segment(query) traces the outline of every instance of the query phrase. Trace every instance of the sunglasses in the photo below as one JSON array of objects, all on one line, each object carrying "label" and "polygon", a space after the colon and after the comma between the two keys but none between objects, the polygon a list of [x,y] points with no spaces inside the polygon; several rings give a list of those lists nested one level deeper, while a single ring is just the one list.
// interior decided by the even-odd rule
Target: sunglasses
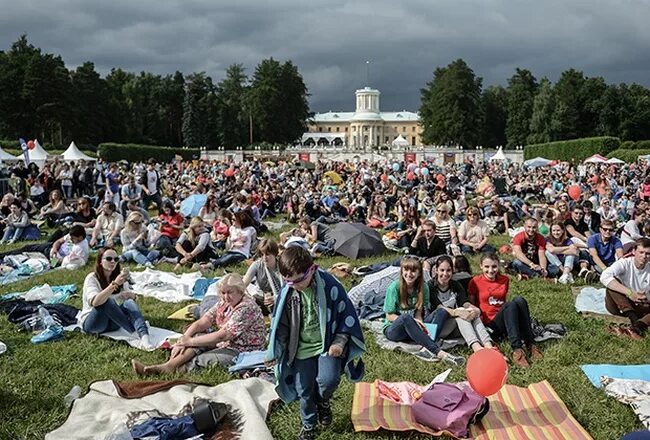
[{"label": "sunglasses", "polygon": [[477,214],[467,214],[467,217],[476,217],[479,215]]},{"label": "sunglasses", "polygon": [[105,261],[112,262],[117,262],[119,261],[119,257],[104,256],[103,258]]},{"label": "sunglasses", "polygon": [[288,286],[293,286],[302,282],[308,278],[311,274],[317,267],[317,265],[313,264],[302,276],[296,279],[291,280],[286,278],[287,277],[283,277],[285,281]]},{"label": "sunglasses", "polygon": [[601,227],[601,229],[605,232],[612,232],[615,230],[612,228],[607,228]]}]

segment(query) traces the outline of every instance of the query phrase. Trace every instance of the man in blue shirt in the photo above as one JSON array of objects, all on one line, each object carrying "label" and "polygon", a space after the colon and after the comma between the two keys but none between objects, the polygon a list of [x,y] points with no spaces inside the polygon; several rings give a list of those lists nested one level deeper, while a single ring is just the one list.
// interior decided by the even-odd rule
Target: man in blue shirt
[{"label": "man in blue shirt", "polygon": [[587,243],[590,256],[595,270],[600,273],[612,264],[617,260],[623,257],[623,246],[621,240],[614,235],[615,230],[615,226],[613,222],[609,220],[602,220],[600,226],[600,233],[589,236]]}]

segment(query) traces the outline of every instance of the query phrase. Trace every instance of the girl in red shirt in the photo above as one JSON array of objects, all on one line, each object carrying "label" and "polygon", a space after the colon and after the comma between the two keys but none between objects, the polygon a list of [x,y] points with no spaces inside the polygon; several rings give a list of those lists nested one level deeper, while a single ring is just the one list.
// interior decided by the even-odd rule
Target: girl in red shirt
[{"label": "girl in red shirt", "polygon": [[507,337],[513,351],[512,356],[513,363],[519,367],[526,368],[530,366],[524,350],[524,346],[530,350],[530,356],[532,360],[539,360],[544,356],[534,344],[534,338],[531,327],[529,308],[526,300],[522,297],[517,297],[510,301],[506,301],[509,287],[509,278],[499,273],[499,258],[493,253],[483,253],[480,259],[480,266],[483,274],[476,276],[469,282],[468,291],[470,301],[481,309],[481,319],[496,340]]}]

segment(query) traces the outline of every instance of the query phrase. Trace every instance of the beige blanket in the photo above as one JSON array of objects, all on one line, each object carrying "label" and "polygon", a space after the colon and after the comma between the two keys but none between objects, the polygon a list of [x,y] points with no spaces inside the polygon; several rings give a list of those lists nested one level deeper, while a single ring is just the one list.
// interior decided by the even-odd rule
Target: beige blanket
[{"label": "beige blanket", "polygon": [[46,435],[45,440],[104,439],[118,426],[127,422],[130,414],[146,411],[155,411],[170,415],[175,415],[196,398],[201,398],[230,404],[232,411],[244,416],[240,426],[239,439],[272,440],[273,438],[265,422],[270,404],[278,398],[273,384],[255,377],[243,380],[235,380],[212,387],[203,385],[189,384],[177,385],[170,389],[136,399],[127,399],[120,397],[113,381],[99,381],[91,384],[88,394],[74,402],[70,415],[63,425]]}]

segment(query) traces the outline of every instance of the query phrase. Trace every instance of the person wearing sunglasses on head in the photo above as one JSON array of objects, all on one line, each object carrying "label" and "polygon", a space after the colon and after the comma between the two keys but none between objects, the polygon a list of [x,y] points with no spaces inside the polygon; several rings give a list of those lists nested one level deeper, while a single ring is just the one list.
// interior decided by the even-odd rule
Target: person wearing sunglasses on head
[{"label": "person wearing sunglasses on head", "polygon": [[332,424],[332,410],[329,402],[340,381],[341,376],[344,371],[349,380],[355,382],[362,379],[365,370],[361,358],[365,350],[365,344],[358,317],[344,287],[331,275],[315,266],[308,250],[297,246],[286,249],[278,260],[279,271],[286,283],[279,296],[275,308],[266,360],[268,366],[274,365],[277,382],[276,390],[281,399],[286,402],[300,400],[300,410],[302,425],[299,439],[314,439],[317,423],[326,426]]},{"label": "person wearing sunglasses on head", "polygon": [[127,218],[120,235],[123,248],[123,252],[120,258],[121,262],[131,261],[135,261],[138,265],[146,267],[151,267],[160,260],[161,252],[153,249],[153,244],[149,238],[149,231],[144,218],[139,212],[131,212]]},{"label": "person wearing sunglasses on head", "polygon": [[95,270],[86,276],[83,287],[82,304],[82,310],[78,318],[78,322],[84,332],[91,334],[99,334],[116,330],[121,328],[140,339],[140,346],[144,349],[148,350],[153,348],[149,339],[149,331],[144,318],[135,300],[136,296],[130,286],[128,273],[121,270],[117,252],[113,248],[105,247],[100,250],[95,265]]}]

